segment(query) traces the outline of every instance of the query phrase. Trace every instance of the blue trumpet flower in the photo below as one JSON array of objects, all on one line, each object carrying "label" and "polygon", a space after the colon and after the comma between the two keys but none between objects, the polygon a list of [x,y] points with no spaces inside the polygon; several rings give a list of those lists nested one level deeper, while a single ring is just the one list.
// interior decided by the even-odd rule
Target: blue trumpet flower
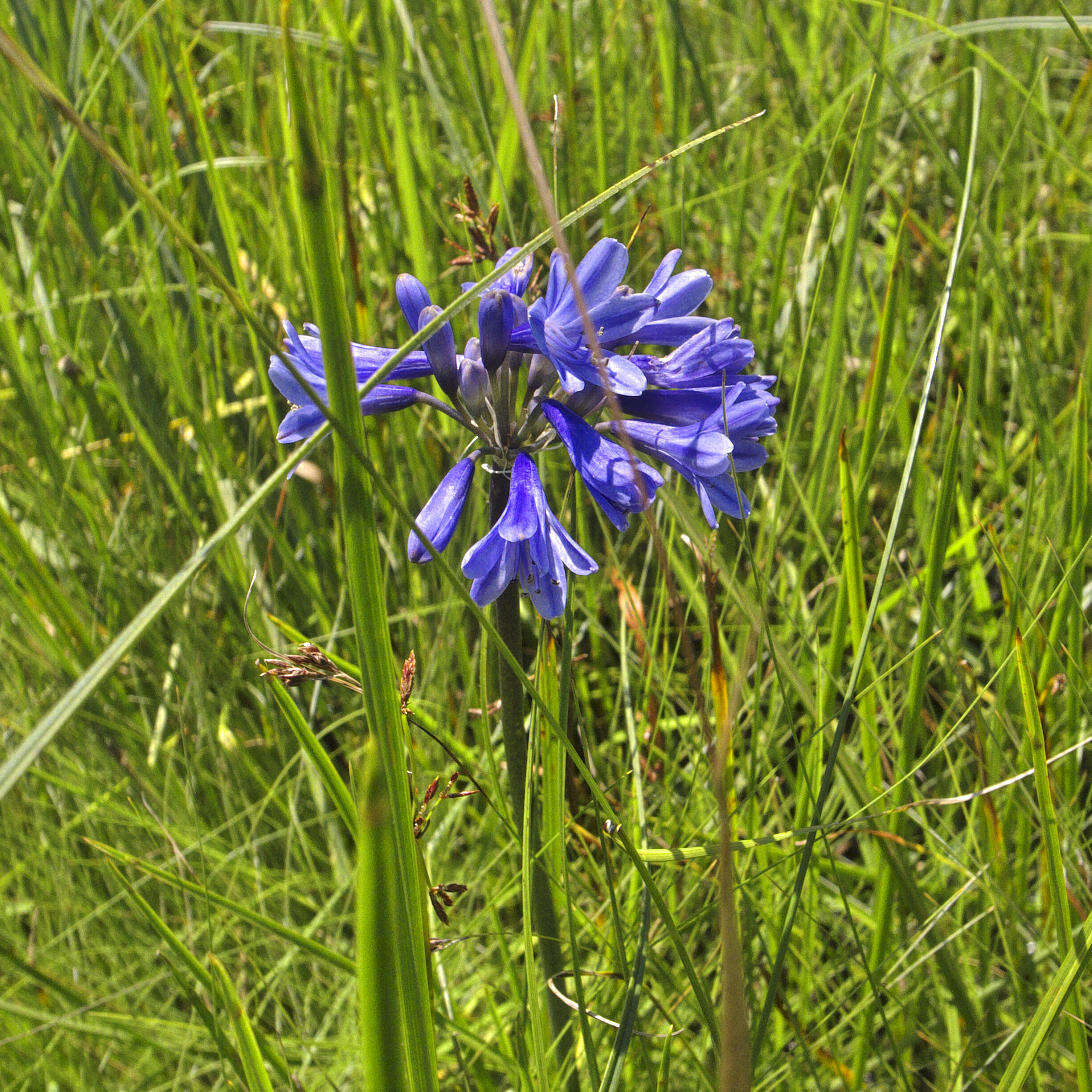
[{"label": "blue trumpet flower", "polygon": [[657,471],[636,459],[624,447],[603,437],[580,416],[555,400],[548,399],[543,402],[543,413],[554,429],[593,498],[611,521],[621,531],[628,527],[630,513],[642,511],[651,505],[656,490],[663,484],[663,478]]},{"label": "blue trumpet flower", "polygon": [[578,575],[587,575],[597,570],[597,564],[571,537],[549,507],[535,464],[526,454],[518,453],[513,463],[508,501],[503,513],[488,533],[465,554],[461,570],[472,579],[471,595],[481,607],[493,602],[513,579],[517,579],[539,613],[547,619],[559,616],[564,608],[566,596],[566,569]]},{"label": "blue trumpet flower", "polygon": [[[324,422],[325,416],[302,385],[279,358],[273,357],[269,369],[270,378],[276,389],[293,405],[281,423],[276,437],[280,443],[290,443],[305,439],[314,433]],[[286,322],[286,354],[323,404],[328,404],[328,393],[319,337],[313,335],[299,335],[292,325]],[[361,399],[361,411],[366,415],[382,414],[402,409],[420,400],[420,392],[415,389],[394,384],[380,383]],[[393,350],[379,349],[353,344],[352,352],[358,384],[368,379],[393,355]],[[428,372],[428,361],[422,359],[423,354],[413,353],[392,370],[391,378],[415,378]]]},{"label": "blue trumpet flower", "polygon": [[[479,452],[475,452],[461,460],[447,473],[415,520],[416,526],[420,528],[435,549],[442,552],[453,537],[464,508]],[[408,539],[407,550],[410,560],[418,564],[430,560],[432,556],[415,531],[411,531]]]}]

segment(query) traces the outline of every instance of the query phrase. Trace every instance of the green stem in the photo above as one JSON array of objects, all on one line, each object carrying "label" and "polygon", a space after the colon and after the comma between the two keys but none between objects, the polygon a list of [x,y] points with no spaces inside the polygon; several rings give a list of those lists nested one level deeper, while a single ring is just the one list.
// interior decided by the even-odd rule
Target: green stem
[{"label": "green stem", "polygon": [[[539,942],[539,962],[545,983],[565,970],[560,941],[560,930],[549,878],[541,857],[541,806],[536,794],[525,802],[528,744],[525,722],[524,689],[520,678],[503,658],[499,658],[499,682],[501,705],[501,722],[513,816],[518,834],[523,836],[525,814],[527,818],[532,873],[530,879],[532,925]],[[519,609],[519,586],[513,581],[496,601],[494,608],[496,630],[518,663],[523,663],[523,648]],[[546,997],[558,1064],[563,1066],[571,1052],[572,1036],[568,1008],[547,988]],[[506,473],[493,473],[490,482],[490,517],[493,524],[499,519],[508,501],[510,479]],[[579,1088],[574,1072],[570,1087]]]}]

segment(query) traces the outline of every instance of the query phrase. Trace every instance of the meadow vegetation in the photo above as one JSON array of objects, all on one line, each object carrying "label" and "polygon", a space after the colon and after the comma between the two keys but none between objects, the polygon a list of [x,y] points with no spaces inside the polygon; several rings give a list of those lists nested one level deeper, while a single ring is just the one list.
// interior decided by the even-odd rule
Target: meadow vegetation
[{"label": "meadow vegetation", "polygon": [[[454,426],[424,409],[368,420],[363,463],[336,474],[331,441],[318,441],[286,482],[275,430],[285,407],[265,373],[281,324],[341,313],[356,340],[398,347],[407,337],[392,290],[399,271],[417,274],[444,307],[494,266],[485,251],[542,237],[540,271],[552,245],[480,8],[470,0],[292,3],[286,50],[279,4],[9,1],[0,17],[0,838],[0,1074],[4,1088],[352,1088],[400,1052],[361,1031],[401,1020],[385,985],[405,954],[405,928],[371,886],[389,881],[393,858],[354,849],[357,801],[383,794],[355,680],[389,680],[382,707],[398,714],[397,669],[415,652],[407,732],[415,813],[432,779],[474,795],[434,795],[419,817],[421,859],[439,893],[427,911],[431,999],[423,1012],[441,1088],[743,1088],[717,1061],[717,1042],[749,1042],[754,1089],[1087,1089],[1089,847],[1088,386],[1092,352],[1092,20],[1057,4],[978,0],[944,3],[519,0],[498,12],[559,213],[594,202],[566,231],[576,256],[605,234],[630,242],[635,284],[674,246],[714,277],[709,313],[735,317],[782,400],[769,463],[748,480],[754,515],[708,530],[692,492],[669,480],[644,523],[618,535],[559,461],[545,483],[601,572],[571,581],[569,616],[549,626],[524,605],[523,632],[540,704],[530,704],[531,787],[539,796],[565,967],[564,993],[622,1028],[573,1014],[565,1052],[552,1052],[541,974],[527,958],[529,866],[510,820],[494,651],[456,576],[406,560],[407,523],[453,462]],[[282,689],[255,662],[308,641],[325,651],[321,679]],[[300,132],[310,124],[334,216],[326,236],[300,177]],[[475,496],[450,561],[487,529],[485,496]],[[362,635],[369,578],[382,580],[386,620]],[[379,567],[362,577],[342,537],[367,536]],[[678,147],[762,110],[763,114],[617,185]],[[337,500],[356,473],[375,515]],[[432,1052],[410,1032],[410,1068]],[[738,916],[740,957],[723,940]]]}]

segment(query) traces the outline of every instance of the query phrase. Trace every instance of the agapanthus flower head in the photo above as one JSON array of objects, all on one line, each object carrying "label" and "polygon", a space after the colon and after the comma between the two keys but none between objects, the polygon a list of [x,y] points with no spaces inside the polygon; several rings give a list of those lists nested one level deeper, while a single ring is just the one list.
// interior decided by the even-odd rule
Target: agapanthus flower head
[{"label": "agapanthus flower head", "polygon": [[[565,607],[568,574],[587,575],[597,564],[571,537],[549,505],[536,462],[559,447],[610,524],[624,531],[632,515],[649,509],[665,478],[640,456],[658,460],[694,487],[710,526],[721,512],[743,518],[751,509],[736,476],[761,466],[767,455],[760,441],[776,431],[774,377],[748,372],[755,350],[732,320],[695,315],[714,284],[704,269],[676,271],[681,251],[666,254],[642,292],[623,284],[630,260],[625,245],[605,238],[588,250],[570,280],[558,252],[551,257],[544,296],[527,301],[533,259],[527,254],[477,294],[477,330],[459,353],[452,324],[443,323],[360,400],[363,414],[385,413],[417,404],[441,411],[469,432],[471,441],[421,510],[407,544],[410,560],[422,564],[451,544],[462,518],[479,463],[507,488],[507,502],[489,532],[467,550],[461,564],[475,602],[485,607],[516,580],[543,618],[557,617]],[[285,444],[312,435],[323,422],[327,391],[321,341],[313,326],[300,335],[286,322],[285,354],[270,361],[270,379],[292,405],[277,435]],[[422,283],[407,273],[396,280],[395,295],[408,325],[415,334],[442,314]],[[389,361],[395,350],[352,344],[358,383],[368,381]],[[444,397],[403,381],[432,379]],[[498,269],[520,254],[514,248],[500,258]]]}]

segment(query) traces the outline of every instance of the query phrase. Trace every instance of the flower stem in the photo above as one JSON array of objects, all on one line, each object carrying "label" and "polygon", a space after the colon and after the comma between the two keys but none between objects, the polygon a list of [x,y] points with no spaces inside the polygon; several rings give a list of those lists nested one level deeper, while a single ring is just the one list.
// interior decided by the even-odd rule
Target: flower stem
[{"label": "flower stem", "polygon": [[[498,656],[502,731],[512,809],[517,832],[523,837],[525,819],[530,849],[531,871],[530,882],[532,927],[539,940],[538,960],[545,983],[564,970],[558,920],[549,880],[541,855],[541,805],[537,794],[529,793],[526,802],[528,741],[524,712],[524,690],[519,678],[506,662]],[[523,646],[519,612],[519,589],[513,581],[495,602],[495,625],[502,640],[518,662],[523,663]],[[546,996],[557,1060],[563,1066],[571,1050],[571,1029],[568,1010],[548,988]],[[494,524],[503,512],[508,499],[509,477],[503,473],[493,473],[490,482],[490,519]],[[568,1086],[577,1089],[575,1072]]]}]

